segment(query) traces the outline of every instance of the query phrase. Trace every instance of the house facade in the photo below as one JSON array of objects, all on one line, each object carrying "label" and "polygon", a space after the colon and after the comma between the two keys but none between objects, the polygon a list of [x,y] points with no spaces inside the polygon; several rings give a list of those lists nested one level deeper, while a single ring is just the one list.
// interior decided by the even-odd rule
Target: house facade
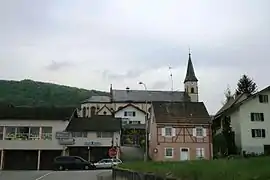
[{"label": "house facade", "polygon": [[212,152],[211,121],[210,117],[203,103],[201,102],[175,102],[167,103],[161,102],[153,103],[153,107],[151,111],[151,115],[149,127],[150,130],[149,135],[149,157],[154,161],[182,161],[186,160],[207,159],[211,159],[213,155]]},{"label": "house facade", "polygon": [[74,156],[80,156],[89,161],[95,162],[101,159],[105,158],[109,158],[108,152],[111,147],[116,148],[118,153],[117,153],[116,157],[120,157],[119,148],[120,144],[121,128],[121,119],[106,115],[96,115],[89,118],[73,118],[67,126],[66,131],[71,133],[75,143],[69,144],[66,147],[66,154]]},{"label": "house facade", "polygon": [[247,153],[255,153],[259,154],[262,153],[270,154],[270,140],[269,136],[270,126],[270,110],[269,112],[270,106],[269,100],[270,92],[270,86],[254,94],[249,96],[245,94],[242,94],[236,97],[230,99],[221,109],[215,116],[213,121],[214,129],[216,133],[216,136],[220,134],[223,127],[223,123],[225,119],[229,120],[232,130],[234,134],[235,143],[237,147],[238,153],[243,153],[244,151]]},{"label": "house facade", "polygon": [[34,170],[43,170],[52,168],[52,163],[54,158],[62,154],[64,150],[64,148],[55,137],[56,132],[64,131],[69,122],[69,118],[74,111],[74,108],[40,108],[18,107],[8,107],[10,108],[1,109],[0,118],[0,150],[1,154],[0,159],[0,169],[13,170],[25,169]]}]

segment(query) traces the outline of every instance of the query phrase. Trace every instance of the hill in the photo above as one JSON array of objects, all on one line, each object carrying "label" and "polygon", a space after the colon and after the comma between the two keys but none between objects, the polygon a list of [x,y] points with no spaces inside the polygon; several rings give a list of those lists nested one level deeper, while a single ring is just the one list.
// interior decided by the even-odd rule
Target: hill
[{"label": "hill", "polygon": [[90,90],[82,89],[60,85],[50,83],[38,82],[30,80],[14,81],[0,80],[0,103],[9,104],[16,106],[75,106],[80,104],[84,100],[94,95],[108,95],[108,93],[94,90]]}]

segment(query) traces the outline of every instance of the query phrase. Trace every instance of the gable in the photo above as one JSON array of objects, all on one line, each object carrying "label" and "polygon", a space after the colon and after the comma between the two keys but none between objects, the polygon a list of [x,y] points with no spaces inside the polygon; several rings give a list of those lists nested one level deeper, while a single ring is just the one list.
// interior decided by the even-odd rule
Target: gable
[{"label": "gable", "polygon": [[136,107],[132,105],[128,105],[126,106],[125,106],[117,111],[115,112],[115,116],[121,116],[119,115],[124,114],[125,111],[129,111],[136,112],[137,115],[141,115],[144,116],[145,114],[145,112],[137,107]]},{"label": "gable", "polygon": [[110,109],[105,105],[103,106],[97,111],[97,115],[112,115],[112,113]]}]

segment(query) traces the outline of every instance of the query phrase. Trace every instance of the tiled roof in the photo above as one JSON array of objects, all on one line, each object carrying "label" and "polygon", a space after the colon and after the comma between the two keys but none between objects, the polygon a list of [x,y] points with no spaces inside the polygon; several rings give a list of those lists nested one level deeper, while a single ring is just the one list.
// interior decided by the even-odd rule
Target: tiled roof
[{"label": "tiled roof", "polygon": [[176,102],[172,103],[156,102],[157,103],[153,103],[154,112],[156,121],[158,123],[182,123],[201,124],[206,124],[211,123],[211,119],[203,102]]},{"label": "tiled roof", "polygon": [[92,97],[84,101],[83,102],[83,103],[92,102],[98,102],[103,103],[101,102],[107,103],[111,102],[111,98],[108,96],[92,96]]},{"label": "tiled roof", "polygon": [[155,91],[135,90],[112,90],[112,93],[113,101],[118,102],[144,102],[147,100],[148,102],[152,102],[159,101],[168,102],[172,101],[177,102],[189,101],[190,99],[187,93],[179,91]]},{"label": "tiled roof", "polygon": [[69,123],[66,129],[67,131],[74,132],[96,131],[103,132],[111,132],[120,131],[121,129],[121,118],[114,118],[113,116],[105,115],[98,115],[88,118],[73,118]]},{"label": "tiled roof", "polygon": [[0,107],[0,119],[5,120],[53,120],[68,120],[72,115],[76,108],[74,107]]}]

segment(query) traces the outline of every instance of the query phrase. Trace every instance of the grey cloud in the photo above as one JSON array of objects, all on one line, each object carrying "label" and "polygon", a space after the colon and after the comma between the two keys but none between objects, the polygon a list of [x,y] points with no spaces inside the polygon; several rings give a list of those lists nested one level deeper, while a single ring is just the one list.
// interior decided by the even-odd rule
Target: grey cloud
[{"label": "grey cloud", "polygon": [[65,67],[68,67],[74,65],[71,63],[66,61],[60,62],[52,61],[50,65],[49,63],[48,67],[47,65],[46,68],[47,69],[51,71],[56,71],[61,69]]},{"label": "grey cloud", "polygon": [[132,69],[134,70],[129,70],[123,73],[118,73],[112,72],[107,70],[103,71],[102,75],[104,79],[114,80],[118,80],[125,79],[135,78],[141,75],[144,71],[142,70],[136,69]]},{"label": "grey cloud", "polygon": [[150,87],[153,89],[164,89],[168,84],[168,82],[166,81],[156,81],[158,82],[154,82],[154,84]]}]

